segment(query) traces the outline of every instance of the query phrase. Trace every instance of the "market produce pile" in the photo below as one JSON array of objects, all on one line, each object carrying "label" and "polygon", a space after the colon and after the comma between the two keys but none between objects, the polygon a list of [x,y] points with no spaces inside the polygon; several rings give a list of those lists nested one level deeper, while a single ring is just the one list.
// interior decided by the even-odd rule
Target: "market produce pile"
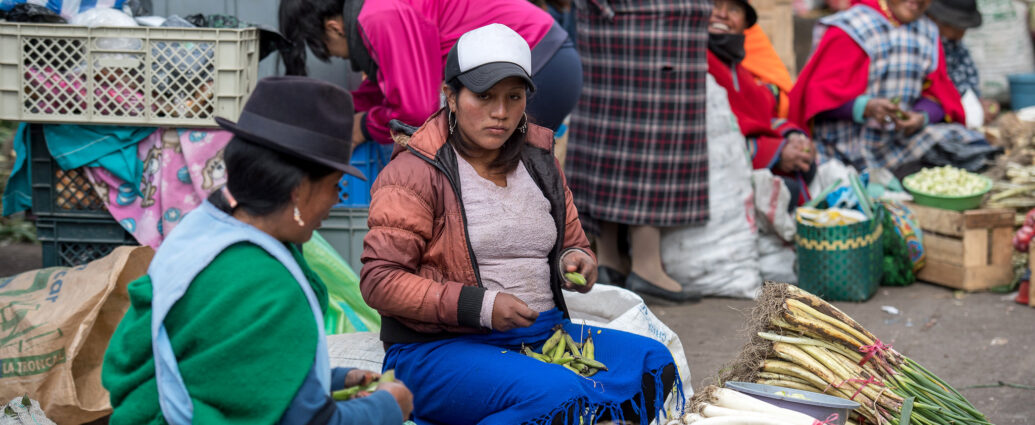
[{"label": "market produce pile", "polygon": [[1005,165],[1005,181],[998,181],[993,188],[993,192],[985,206],[992,208],[1016,208],[1025,209],[1035,207],[1035,165],[1024,166],[1011,162]]},{"label": "market produce pile", "polygon": [[984,174],[996,180],[991,195],[984,206],[990,208],[1013,208],[1024,211],[1035,207],[1035,123],[1020,120],[1014,112],[1001,114],[994,123],[985,130],[990,142],[1005,149],[1005,154],[996,159],[995,166]]},{"label": "market produce pile", "polygon": [[587,335],[581,343],[577,343],[561,326],[557,324],[552,335],[544,344],[540,352],[536,352],[529,347],[523,346],[521,352],[526,355],[546,363],[560,365],[581,376],[590,377],[602,370],[607,371],[607,367],[595,359],[595,347],[591,335]]},{"label": "market produce pile", "polygon": [[682,417],[683,423],[695,425],[822,425],[835,421],[837,417],[830,417],[828,421],[820,421],[807,415],[788,409],[780,407],[730,389],[709,386],[698,392],[695,398],[696,413],[688,413]]},{"label": "market produce pile", "polygon": [[337,401],[348,400],[374,392],[381,382],[395,382],[395,374],[394,369],[384,372],[378,380],[369,383],[365,385],[361,384],[332,392],[332,398]]},{"label": "market produce pile", "polygon": [[946,196],[968,196],[980,193],[987,188],[988,180],[980,176],[961,169],[950,166],[941,166],[943,167],[926,168],[917,173],[907,177],[903,183],[911,189],[931,195]]},{"label": "market produce pile", "polygon": [[843,226],[857,223],[869,219],[865,214],[859,211],[841,208],[820,209],[809,207],[798,207],[795,212],[797,222],[806,225],[814,227],[820,227]]},{"label": "market produce pile", "polygon": [[[815,296],[792,285],[767,283],[752,314],[754,336],[733,363],[723,368],[717,382],[746,381],[826,394],[856,401],[862,405],[854,413],[871,424],[901,424],[907,416],[910,424],[929,425],[966,424],[990,424],[985,417],[955,389],[919,364],[886,345],[855,321],[835,307]],[[699,409],[701,402],[696,395],[691,409]]]}]

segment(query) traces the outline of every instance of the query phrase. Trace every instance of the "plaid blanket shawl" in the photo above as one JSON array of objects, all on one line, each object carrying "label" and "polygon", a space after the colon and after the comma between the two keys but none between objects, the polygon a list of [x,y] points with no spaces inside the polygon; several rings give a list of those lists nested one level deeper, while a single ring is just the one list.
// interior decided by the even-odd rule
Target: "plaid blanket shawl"
[{"label": "plaid blanket shawl", "polygon": [[[890,99],[899,98],[902,105],[912,105],[920,98],[927,76],[936,70],[938,63],[938,46],[940,42],[936,25],[925,17],[911,23],[895,27],[877,11],[867,6],[857,6],[821,20],[821,25],[838,27],[847,33],[870,57],[869,81],[865,94],[875,97]],[[966,129],[960,124],[931,124],[912,136],[885,129],[872,120],[864,125],[849,121],[827,121],[817,120],[814,127],[814,138],[823,158],[836,158],[861,170],[872,167],[893,168],[919,159],[936,144],[944,142],[959,142],[966,143],[982,139],[980,135]]]}]

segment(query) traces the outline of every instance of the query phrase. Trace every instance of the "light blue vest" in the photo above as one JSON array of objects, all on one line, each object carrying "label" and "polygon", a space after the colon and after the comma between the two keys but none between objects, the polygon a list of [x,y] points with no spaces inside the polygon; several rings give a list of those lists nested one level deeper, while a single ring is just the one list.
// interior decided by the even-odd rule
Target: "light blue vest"
[{"label": "light blue vest", "polygon": [[240,242],[250,242],[262,248],[287,268],[303,291],[312,310],[318,334],[314,371],[320,383],[329,394],[330,386],[330,369],[323,317],[317,298],[303,272],[291,253],[283,244],[267,234],[226,214],[206,201],[182,220],[163,243],[153,259],[148,271],[153,287],[152,312],[152,345],[160,407],[167,422],[173,425],[190,424],[193,416],[193,405],[187,388],[183,380],[163,321],[173,306],[185,293],[196,276],[204,269],[226,248]]}]

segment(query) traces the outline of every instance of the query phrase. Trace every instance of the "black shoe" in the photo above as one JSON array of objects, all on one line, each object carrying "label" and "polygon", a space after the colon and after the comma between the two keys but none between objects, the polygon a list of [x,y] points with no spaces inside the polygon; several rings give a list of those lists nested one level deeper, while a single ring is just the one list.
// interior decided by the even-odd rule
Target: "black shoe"
[{"label": "black shoe", "polygon": [[644,294],[670,301],[679,302],[696,302],[700,301],[700,297],[692,294],[687,294],[683,292],[675,292],[664,289],[653,284],[638,275],[634,272],[631,272],[626,279],[626,288],[642,295]]},{"label": "black shoe", "polygon": [[627,277],[611,267],[605,266],[598,266],[598,271],[597,282],[621,287],[625,287]]}]

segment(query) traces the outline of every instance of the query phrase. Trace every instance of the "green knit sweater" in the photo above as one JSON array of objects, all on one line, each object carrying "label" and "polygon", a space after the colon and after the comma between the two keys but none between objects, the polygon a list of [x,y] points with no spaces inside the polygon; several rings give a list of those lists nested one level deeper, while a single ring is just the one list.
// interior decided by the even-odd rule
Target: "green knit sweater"
[{"label": "green knit sweater", "polygon": [[[280,419],[313,365],[317,341],[317,332],[312,313],[303,292],[287,269],[259,246],[241,242],[224,250],[196,277],[183,297],[173,307],[164,321],[183,378],[193,403],[195,424],[274,424]],[[147,275],[129,284],[130,307],[114,334],[105,355],[102,372],[103,386],[110,391],[114,411],[110,424],[165,424],[159,405],[151,340],[151,318],[152,282]],[[292,245],[290,250],[306,275],[325,313],[327,307],[327,289]]]}]

